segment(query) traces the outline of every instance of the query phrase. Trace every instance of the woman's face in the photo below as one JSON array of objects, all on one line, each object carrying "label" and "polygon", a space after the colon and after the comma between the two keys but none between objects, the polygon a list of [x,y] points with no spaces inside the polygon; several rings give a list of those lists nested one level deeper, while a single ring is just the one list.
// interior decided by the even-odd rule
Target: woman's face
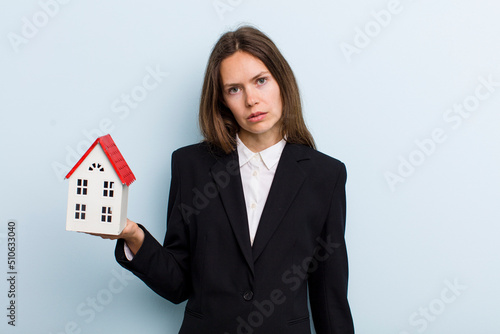
[{"label": "woman's face", "polygon": [[269,71],[262,61],[248,53],[244,52],[238,51],[221,62],[220,72],[223,86],[223,96],[225,104],[231,111],[240,127],[239,138],[258,136],[264,136],[270,140],[277,141],[281,139],[280,126],[280,121],[282,114],[282,105],[279,85]]}]

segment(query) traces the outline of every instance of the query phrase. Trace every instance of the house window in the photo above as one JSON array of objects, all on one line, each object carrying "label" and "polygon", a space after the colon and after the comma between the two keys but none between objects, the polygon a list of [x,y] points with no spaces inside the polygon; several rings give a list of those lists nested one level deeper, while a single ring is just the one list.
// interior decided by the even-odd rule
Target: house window
[{"label": "house window", "polygon": [[85,220],[86,212],[86,205],[84,204],[76,204],[75,207],[75,219],[78,220]]},{"label": "house window", "polygon": [[111,223],[112,221],[112,208],[110,207],[102,207],[101,216],[101,222],[106,222]]},{"label": "house window", "polygon": [[114,182],[104,181],[103,190],[103,196],[106,197],[114,197]]},{"label": "house window", "polygon": [[87,170],[92,171],[97,170],[101,172],[104,172],[104,168],[98,163],[92,163],[92,165],[88,167],[90,168]]},{"label": "house window", "polygon": [[77,179],[77,186],[76,191],[77,195],[87,195],[88,180],[82,179]]}]

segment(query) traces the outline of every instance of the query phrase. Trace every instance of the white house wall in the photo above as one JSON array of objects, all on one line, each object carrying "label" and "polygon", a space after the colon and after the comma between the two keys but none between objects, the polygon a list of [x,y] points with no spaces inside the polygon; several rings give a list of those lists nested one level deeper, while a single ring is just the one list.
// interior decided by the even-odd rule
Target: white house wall
[{"label": "white house wall", "polygon": [[121,199],[121,208],[120,217],[121,219],[119,228],[119,232],[121,232],[126,225],[127,217],[128,199],[129,187],[125,185],[121,185],[122,194]]},{"label": "white house wall", "polygon": [[[95,147],[72,175],[69,180],[68,196],[67,219],[66,230],[110,234],[118,234],[122,230],[126,223],[126,217],[128,193],[128,187],[122,184],[119,178],[99,143]],[[75,207],[77,203],[86,205],[86,215],[85,220],[79,220],[75,219]],[[104,181],[114,182],[114,197],[103,197],[103,187]],[[112,207],[112,223],[101,222],[102,207]],[[77,195],[77,179],[88,180],[87,191],[87,195]],[[89,171],[89,167],[94,163],[99,163],[104,170],[102,173],[97,168],[93,171]]]}]

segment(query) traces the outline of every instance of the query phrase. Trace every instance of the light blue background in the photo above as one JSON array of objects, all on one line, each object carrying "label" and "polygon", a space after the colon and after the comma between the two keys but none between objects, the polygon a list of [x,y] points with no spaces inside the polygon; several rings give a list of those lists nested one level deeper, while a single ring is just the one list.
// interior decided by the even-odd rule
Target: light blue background
[{"label": "light blue background", "polygon": [[[293,68],[301,88],[306,120],[317,142],[318,149],[345,162],[348,169],[348,222],[346,234],[350,264],[349,296],[357,334],[472,333],[498,333],[500,329],[499,191],[500,51],[500,4],[493,0],[309,1],[219,0],[173,1],[145,0],[71,1],[51,8],[52,16],[40,14],[42,4],[54,1],[2,1],[0,5],[0,103],[1,111],[0,224],[0,307],[0,333],[178,333],[184,307],[172,305],[149,290],[143,283],[123,272],[113,258],[114,243],[65,230],[67,184],[62,176],[70,167],[72,150],[82,153],[99,132],[103,121],[138,179],[130,188],[129,217],[146,225],[158,239],[163,240],[170,173],[170,153],[176,148],[199,141],[197,113],[204,68],[212,46],[222,33],[243,23],[255,24],[274,40]],[[7,221],[14,218],[18,225],[18,315],[16,328],[7,325],[6,243]],[[455,128],[443,118],[454,105],[472,101],[481,78],[497,83],[492,92]],[[169,73],[126,115],[120,97],[137,90],[150,69]],[[398,172],[401,157],[422,163],[391,189],[384,174]],[[445,140],[423,156],[415,141],[425,142],[435,129],[441,129]],[[33,23],[34,15],[41,27],[20,45],[11,42],[15,33],[22,38],[23,17]],[[90,312],[87,303],[96,297],[99,311]],[[358,51],[348,56],[342,51],[348,43]],[[461,286],[454,294],[446,282]],[[367,29],[372,36],[363,38],[358,31]],[[393,10],[390,19],[380,11]]]}]

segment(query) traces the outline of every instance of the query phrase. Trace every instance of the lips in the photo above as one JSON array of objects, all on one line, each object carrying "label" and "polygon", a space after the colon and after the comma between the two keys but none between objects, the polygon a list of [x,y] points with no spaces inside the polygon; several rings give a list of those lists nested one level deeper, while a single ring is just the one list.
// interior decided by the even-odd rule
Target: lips
[{"label": "lips", "polygon": [[267,113],[263,112],[256,112],[254,113],[253,113],[246,119],[251,122],[256,122],[261,120],[265,117]]}]

